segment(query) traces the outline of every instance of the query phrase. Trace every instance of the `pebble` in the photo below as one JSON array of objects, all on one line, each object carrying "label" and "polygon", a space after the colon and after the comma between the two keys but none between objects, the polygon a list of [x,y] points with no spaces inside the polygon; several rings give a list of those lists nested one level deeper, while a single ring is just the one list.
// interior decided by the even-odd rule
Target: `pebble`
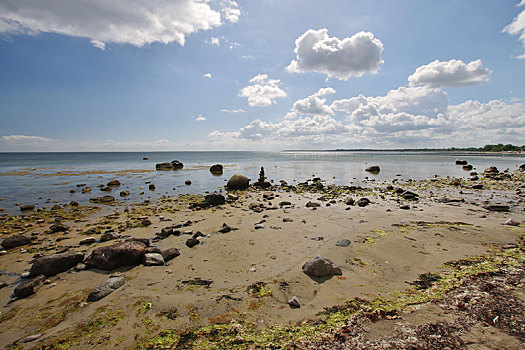
[{"label": "pebble", "polygon": [[341,247],[346,247],[350,245],[351,243],[351,241],[347,239],[341,239],[336,242],[336,246]]},{"label": "pebble", "polygon": [[252,272],[256,272],[256,268],[254,267],[252,267],[252,269],[251,267],[249,271]]},{"label": "pebble", "polygon": [[293,308],[300,308],[300,306],[301,306],[299,301],[297,297],[296,296],[292,296],[294,297],[289,300],[288,299],[288,304]]},{"label": "pebble", "polygon": [[519,226],[520,224],[520,222],[515,221],[510,218],[506,220],[504,224],[506,225],[513,226]]},{"label": "pebble", "polygon": [[31,335],[25,338],[23,341],[25,343],[31,342],[36,340],[42,337],[43,334],[39,333],[37,334]]},{"label": "pebble", "polygon": [[265,228],[265,225],[261,223],[259,223],[255,225],[255,229],[261,229]]}]

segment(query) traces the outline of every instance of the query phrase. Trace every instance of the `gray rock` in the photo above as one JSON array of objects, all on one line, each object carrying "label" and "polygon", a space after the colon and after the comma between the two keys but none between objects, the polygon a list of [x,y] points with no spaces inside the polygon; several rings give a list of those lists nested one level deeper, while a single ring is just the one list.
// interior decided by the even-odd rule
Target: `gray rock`
[{"label": "gray rock", "polygon": [[289,222],[293,222],[293,219],[289,218],[283,218],[283,222],[286,222],[284,223]]},{"label": "gray rock", "polygon": [[300,308],[300,306],[301,306],[299,301],[297,297],[296,296],[292,296],[294,297],[289,300],[288,299],[288,304],[293,308]]},{"label": "gray rock", "polygon": [[142,261],[146,248],[146,244],[137,240],[130,240],[128,241],[114,244],[109,246],[99,247],[93,250],[90,256],[86,259],[85,263],[88,267],[97,268],[104,270],[111,270],[123,266],[132,266],[139,265]]},{"label": "gray rock", "polygon": [[112,293],[119,288],[124,285],[126,279],[122,276],[118,277],[111,277],[107,280],[95,288],[88,296],[86,302],[94,302],[99,300],[103,298]]},{"label": "gray rock", "polygon": [[28,281],[26,281],[20,284],[15,288],[14,293],[17,298],[25,298],[33,294],[45,283],[46,277],[47,276],[42,275],[38,275],[38,276]]},{"label": "gray rock", "polygon": [[165,262],[162,255],[159,253],[146,253],[144,256],[143,264],[146,266],[160,266],[165,265]]},{"label": "gray rock", "polygon": [[347,239],[341,239],[336,242],[336,246],[341,247],[346,247],[350,245],[351,243],[351,241]]},{"label": "gray rock", "polygon": [[95,243],[96,243],[97,239],[94,237],[83,238],[79,243],[79,245],[89,245]]},{"label": "gray rock", "polygon": [[34,334],[29,336],[25,338],[24,338],[23,342],[26,343],[34,341],[42,337],[43,334],[41,333],[37,333],[39,334]]},{"label": "gray rock", "polygon": [[515,221],[514,220],[510,218],[506,220],[504,224],[506,225],[513,226],[519,226],[521,222]]},{"label": "gray rock", "polygon": [[302,267],[302,271],[306,274],[310,276],[317,277],[326,277],[336,275],[342,275],[341,269],[335,265],[332,261],[326,258],[318,256],[306,262]]},{"label": "gray rock", "polygon": [[35,260],[29,272],[31,276],[45,275],[46,277],[50,277],[62,272],[64,272],[74,267],[80,263],[84,260],[84,253],[71,251],[69,252],[47,256],[42,257]]},{"label": "gray rock", "polygon": [[103,242],[113,240],[119,238],[121,235],[115,232],[106,232],[100,237],[100,241]]},{"label": "gray rock", "polygon": [[5,249],[9,249],[25,245],[32,243],[31,242],[30,238],[20,235],[14,235],[4,239],[1,244]]},{"label": "gray rock", "polygon": [[248,188],[250,179],[243,175],[237,174],[236,174],[231,177],[227,183],[227,186],[229,190],[244,190],[244,189]]}]

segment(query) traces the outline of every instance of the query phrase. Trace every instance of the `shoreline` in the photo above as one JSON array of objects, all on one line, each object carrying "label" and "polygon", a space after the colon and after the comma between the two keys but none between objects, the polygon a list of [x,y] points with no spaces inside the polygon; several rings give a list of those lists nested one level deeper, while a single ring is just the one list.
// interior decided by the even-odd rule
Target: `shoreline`
[{"label": "shoreline", "polygon": [[[312,181],[296,186],[273,186],[268,190],[251,189],[237,193],[224,204],[199,210],[189,209],[189,205],[203,200],[203,195],[189,195],[127,205],[96,205],[102,209],[63,206],[54,210],[45,210],[26,216],[4,216],[1,224],[8,237],[15,233],[33,237],[32,244],[11,249],[0,257],[1,282],[9,283],[0,292],[0,301],[9,308],[2,308],[2,346],[14,345],[29,347],[49,345],[81,348],[97,344],[103,347],[147,347],[148,343],[176,344],[190,331],[209,335],[188,344],[198,348],[200,343],[213,340],[213,328],[218,332],[227,329],[234,340],[233,329],[245,329],[247,347],[261,330],[283,327],[298,327],[314,341],[326,328],[308,328],[308,320],[318,318],[319,313],[356,298],[371,301],[388,298],[405,290],[424,273],[446,274],[445,263],[494,253],[494,247],[515,244],[510,250],[517,254],[523,250],[520,239],[525,233],[523,202],[525,174],[518,171],[501,180],[482,178],[483,190],[472,189],[473,182],[467,180],[435,179],[397,183],[390,189],[383,184],[368,184],[372,187],[332,186],[326,182]],[[99,247],[108,246],[128,238],[149,239],[152,245],[162,250],[177,248],[181,254],[163,266],[145,266],[140,264],[107,272],[95,269],[81,269],[52,276],[34,295],[7,303],[20,275],[31,266],[36,254],[51,255],[63,250],[82,252],[87,256]],[[301,265],[317,255],[326,256],[342,269],[342,275],[320,280],[311,279],[301,271]],[[125,278],[125,285],[99,301],[86,303],[87,294],[116,272]],[[510,212],[495,212],[482,208],[486,203],[509,205]],[[67,232],[45,233],[56,219],[68,227]],[[109,230],[122,234],[120,238],[100,243],[100,235]],[[159,236],[163,228],[180,225],[179,235]],[[201,231],[198,244],[190,249],[184,242]],[[293,296],[297,297],[302,307],[293,309],[286,302]],[[22,343],[28,335],[43,334],[35,343]],[[369,198],[371,203],[362,207],[354,203],[361,198]],[[346,316],[330,326],[335,329],[351,318]],[[335,245],[342,238],[352,242],[346,248]],[[96,240],[87,246],[79,242],[92,236]],[[503,225],[510,216],[519,226]],[[232,230],[226,233],[219,233],[224,223]],[[416,193],[416,197],[406,196],[406,192]],[[440,313],[432,308],[428,315]],[[212,341],[208,347],[216,348],[217,344]],[[211,281],[207,288],[201,281]]]}]

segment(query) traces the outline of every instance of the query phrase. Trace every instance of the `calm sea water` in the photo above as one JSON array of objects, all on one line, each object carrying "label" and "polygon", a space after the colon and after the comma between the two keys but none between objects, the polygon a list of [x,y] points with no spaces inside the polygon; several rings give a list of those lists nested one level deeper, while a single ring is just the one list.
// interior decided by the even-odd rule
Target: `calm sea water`
[{"label": "calm sea water", "polygon": [[[73,200],[82,203],[87,203],[89,198],[107,194],[95,187],[116,178],[123,184],[111,194],[117,197],[120,191],[129,190],[132,194],[124,200],[130,202],[157,198],[164,195],[177,195],[183,193],[202,193],[221,189],[233,174],[241,173],[256,181],[261,166],[265,169],[266,176],[277,184],[282,179],[291,184],[301,182],[316,176],[338,185],[361,185],[366,178],[378,181],[390,181],[395,178],[402,179],[423,179],[438,175],[442,177],[467,177],[468,173],[454,163],[458,159],[465,159],[479,171],[491,166],[496,166],[501,170],[508,168],[514,170],[525,162],[525,158],[516,155],[496,156],[398,152],[281,152],[275,153],[253,152],[88,152],[84,153],[0,153],[0,207],[11,213],[19,213],[17,204],[35,204],[39,207],[51,206],[56,203],[68,203]],[[155,163],[178,160],[184,163],[183,171],[155,171]],[[213,176],[207,168],[216,163],[225,165],[224,174],[220,176]],[[382,171],[376,176],[363,171],[370,165],[379,165]],[[76,184],[85,184],[93,189],[92,193],[82,194]],[[156,191],[148,191],[148,182],[156,184]],[[117,174],[103,172],[128,171],[136,171]],[[190,186],[185,185],[186,180],[193,182]],[[143,173],[136,170],[148,170]],[[67,176],[58,174],[67,172]],[[76,192],[70,193],[73,188]]]}]

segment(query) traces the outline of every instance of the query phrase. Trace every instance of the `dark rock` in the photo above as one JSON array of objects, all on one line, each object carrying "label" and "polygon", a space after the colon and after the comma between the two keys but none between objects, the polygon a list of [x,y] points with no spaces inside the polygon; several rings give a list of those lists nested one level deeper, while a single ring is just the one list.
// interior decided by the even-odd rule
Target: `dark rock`
[{"label": "dark rock", "polygon": [[92,188],[91,190],[91,187],[85,187],[87,188],[83,188],[81,191],[82,193],[86,193],[91,192]]},{"label": "dark rock", "polygon": [[372,173],[375,173],[376,174],[380,172],[380,167],[378,166],[370,166],[366,168],[365,171]]},{"label": "dark rock", "polygon": [[262,167],[261,167],[259,175],[258,181],[254,183],[254,186],[257,187],[263,188],[267,188],[271,187],[271,183],[267,181],[266,182],[266,177],[264,172],[264,168]]},{"label": "dark rock", "polygon": [[31,211],[35,210],[35,205],[24,205],[20,206],[20,211],[24,212],[25,211]]},{"label": "dark rock", "polygon": [[191,248],[201,243],[200,242],[199,240],[194,238],[191,238],[187,240],[185,244],[190,248]]},{"label": "dark rock", "polygon": [[190,185],[193,183],[189,180],[186,180],[185,183],[185,185],[189,186]]},{"label": "dark rock", "polygon": [[121,185],[120,181],[118,180],[113,180],[107,183],[108,188],[109,187],[117,187]]},{"label": "dark rock", "polygon": [[510,211],[510,207],[507,205],[490,204],[490,205],[483,206],[484,209],[491,211],[502,212],[506,212]]},{"label": "dark rock", "polygon": [[100,191],[107,192],[108,192],[112,191],[113,187],[107,186],[101,186],[100,189]]},{"label": "dark rock", "polygon": [[120,197],[126,197],[130,195],[130,192],[126,190],[125,191],[121,191],[120,193]]},{"label": "dark rock", "polygon": [[165,265],[165,263],[163,257],[160,253],[146,253],[144,256],[143,260],[143,264],[146,266],[161,266]]},{"label": "dark rock", "polygon": [[166,238],[173,234],[174,232],[173,228],[169,227],[165,227],[167,228],[162,228],[160,233],[157,233],[157,236],[159,236],[163,238]]},{"label": "dark rock", "polygon": [[243,175],[238,174],[234,174],[229,180],[226,185],[229,190],[244,190],[248,188],[250,179],[249,179]]},{"label": "dark rock", "polygon": [[208,205],[213,206],[225,204],[226,201],[224,196],[217,192],[215,192],[211,194],[205,196],[205,201]]},{"label": "dark rock", "polygon": [[115,201],[115,199],[113,196],[107,195],[105,196],[103,196],[94,198],[90,198],[90,201],[96,203],[100,203],[105,204],[110,203]]},{"label": "dark rock", "polygon": [[96,268],[104,270],[111,270],[123,266],[134,266],[140,264],[146,249],[146,245],[138,240],[130,240],[125,242],[114,244],[110,246],[96,248],[86,260],[85,263],[88,267]]},{"label": "dark rock", "polygon": [[148,247],[147,249],[146,247],[145,254],[151,253],[154,253],[161,254],[161,249],[157,247]]},{"label": "dark rock", "polygon": [[462,168],[464,169],[462,170],[469,171],[473,169],[473,166],[469,164],[466,165],[465,164]]},{"label": "dark rock", "polygon": [[460,186],[461,184],[461,183],[460,179],[454,178],[450,183],[450,185],[456,186]]},{"label": "dark rock", "polygon": [[310,276],[317,277],[325,277],[335,275],[342,275],[341,269],[335,265],[332,261],[326,258],[318,256],[306,262],[302,267],[302,271],[306,274]]},{"label": "dark rock", "polygon": [[52,210],[56,210],[54,211],[59,210],[63,208],[58,204],[56,204],[52,206],[51,209]]},{"label": "dark rock", "polygon": [[139,242],[143,244],[147,247],[151,246],[150,245],[150,240],[147,238],[129,238],[124,242]]},{"label": "dark rock", "polygon": [[470,179],[471,181],[475,181],[479,180],[479,177],[476,175],[472,176]]},{"label": "dark rock", "polygon": [[194,234],[193,234],[192,238],[197,239],[201,237],[205,237],[206,236],[199,231],[198,231]]},{"label": "dark rock", "polygon": [[292,204],[291,202],[287,201],[281,201],[279,204],[279,206],[291,206]]},{"label": "dark rock", "polygon": [[351,243],[351,241],[347,239],[341,239],[336,242],[336,246],[341,247],[346,247],[350,245]]},{"label": "dark rock", "polygon": [[297,297],[295,295],[294,297],[289,300],[288,299],[288,304],[293,308],[300,308],[300,306],[301,306],[299,301]]},{"label": "dark rock", "polygon": [[180,162],[176,160],[171,161],[173,162],[168,162],[164,163],[156,164],[156,170],[179,170],[183,168],[183,163]]},{"label": "dark rock", "polygon": [[31,239],[27,237],[20,235],[14,235],[4,239],[1,244],[5,249],[9,249],[29,244],[31,243]]},{"label": "dark rock", "polygon": [[355,204],[355,200],[354,199],[350,197],[351,198],[348,198],[345,202],[346,205],[353,206]]},{"label": "dark rock", "polygon": [[309,201],[306,205],[307,208],[315,208],[320,207],[320,203]]},{"label": "dark rock", "polygon": [[28,281],[26,281],[20,284],[15,288],[14,293],[17,298],[25,298],[35,293],[40,287],[44,285],[46,278],[46,276],[42,275],[38,275],[38,276]]},{"label": "dark rock", "polygon": [[523,164],[519,166],[519,169],[523,171],[525,171],[525,164]]},{"label": "dark rock", "polygon": [[410,210],[410,206],[408,205],[403,205],[399,207],[401,208],[399,209],[406,210]]},{"label": "dark rock", "polygon": [[73,207],[78,207],[79,205],[79,203],[75,201],[71,201],[69,205]]},{"label": "dark rock", "polygon": [[79,243],[79,245],[89,245],[95,243],[96,243],[97,239],[93,237],[90,237],[82,239]]},{"label": "dark rock", "polygon": [[356,203],[359,207],[364,207],[368,206],[371,202],[368,198],[363,198],[359,199]]},{"label": "dark rock", "polygon": [[224,222],[222,228],[217,231],[220,233],[227,233],[233,230],[232,229],[232,228],[225,223]]},{"label": "dark rock", "polygon": [[456,160],[455,163],[457,165],[466,165],[469,163],[465,160]]},{"label": "dark rock", "polygon": [[156,187],[155,184],[149,184],[149,190],[151,191],[155,191]]},{"label": "dark rock", "polygon": [[483,189],[483,184],[476,184],[472,186],[473,189],[477,189],[479,190]]},{"label": "dark rock", "polygon": [[176,248],[169,248],[167,249],[162,251],[161,254],[165,262],[167,262],[180,255],[180,253],[178,249]]},{"label": "dark rock", "polygon": [[293,219],[289,218],[283,218],[283,222],[293,222]]},{"label": "dark rock", "polygon": [[88,296],[86,302],[94,302],[99,300],[114,292],[116,290],[125,284],[125,279],[122,275],[118,277],[111,277],[107,280],[95,288]]},{"label": "dark rock", "polygon": [[402,197],[406,200],[417,200],[418,198],[418,194],[415,193],[410,191],[405,191],[402,195]]},{"label": "dark rock", "polygon": [[64,272],[74,267],[80,263],[84,260],[84,253],[71,251],[72,252],[61,253],[63,254],[56,254],[39,258],[34,261],[29,272],[31,276],[45,275],[46,277],[50,277],[62,272]]},{"label": "dark rock", "polygon": [[140,224],[140,226],[145,227],[152,225],[152,224],[151,220],[147,219],[143,219]]},{"label": "dark rock", "polygon": [[219,164],[215,164],[211,166],[209,170],[213,175],[222,175],[223,173],[223,165]]},{"label": "dark rock", "polygon": [[63,232],[68,230],[69,228],[69,227],[63,224],[59,223],[53,223],[55,224],[51,225],[49,229],[54,233],[59,232]]}]

